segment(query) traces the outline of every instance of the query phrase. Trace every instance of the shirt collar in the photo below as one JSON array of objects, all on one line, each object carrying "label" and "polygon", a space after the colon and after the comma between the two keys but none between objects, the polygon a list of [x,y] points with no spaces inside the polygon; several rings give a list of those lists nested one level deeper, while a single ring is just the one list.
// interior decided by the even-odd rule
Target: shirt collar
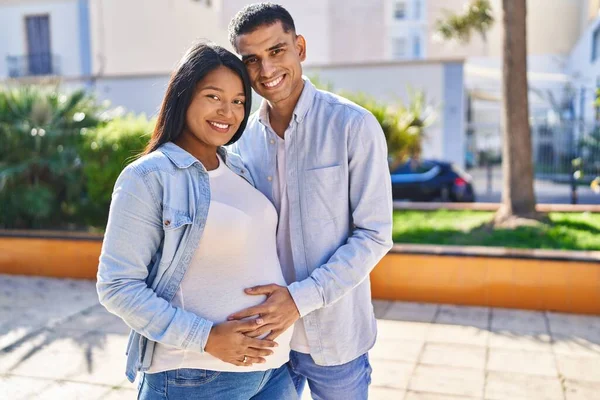
[{"label": "shirt collar", "polygon": [[[316,88],[306,76],[303,76],[304,86],[300,97],[299,98],[294,110],[294,115],[298,123],[301,123],[312,106],[316,92]],[[267,101],[263,99],[260,106],[258,114],[258,119],[261,124],[265,126],[270,126],[268,112],[268,105]]]},{"label": "shirt collar", "polygon": [[[168,142],[160,146],[160,151],[168,157],[174,165],[181,169],[188,168],[195,163],[203,164],[197,159],[185,150],[172,142]],[[218,147],[217,151],[223,160],[223,161],[227,163],[227,150],[222,147]]]}]

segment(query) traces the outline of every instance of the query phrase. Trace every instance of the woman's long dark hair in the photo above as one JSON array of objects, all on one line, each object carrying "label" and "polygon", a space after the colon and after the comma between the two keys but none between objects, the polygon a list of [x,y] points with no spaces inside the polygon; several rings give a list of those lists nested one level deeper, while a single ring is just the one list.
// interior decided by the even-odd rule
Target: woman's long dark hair
[{"label": "woman's long dark hair", "polygon": [[207,74],[221,66],[225,66],[240,76],[244,87],[245,101],[244,109],[245,113],[241,125],[227,145],[234,143],[240,138],[246,126],[251,110],[251,100],[252,96],[250,80],[244,64],[237,56],[220,46],[205,42],[199,42],[192,46],[181,60],[176,69],[172,74],[162,103],[153,134],[143,154],[147,154],[155,150],[163,144],[177,140],[185,128],[186,120],[186,113],[195,92],[197,83],[203,79]]}]

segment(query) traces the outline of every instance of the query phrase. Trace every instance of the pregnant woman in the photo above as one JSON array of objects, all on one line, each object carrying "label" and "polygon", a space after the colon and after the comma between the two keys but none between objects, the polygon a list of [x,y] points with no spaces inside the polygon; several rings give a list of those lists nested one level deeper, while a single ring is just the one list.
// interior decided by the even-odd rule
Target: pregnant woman
[{"label": "pregnant woman", "polygon": [[227,315],[263,302],[265,297],[245,295],[244,288],[271,283],[285,285],[276,251],[277,213],[269,200],[253,187],[252,180],[239,158],[227,152],[223,146],[237,141],[242,134],[250,113],[251,89],[245,66],[235,55],[216,45],[200,43],[191,48],[179,63],[169,82],[153,135],[143,156],[125,168],[115,185],[99,266],[97,288],[101,303],[111,312],[119,316],[132,328],[128,348],[127,377],[134,382],[138,371],[142,372],[139,390],[139,399],[295,399],[296,393],[285,364],[289,358],[291,329],[278,337],[278,343],[251,336],[264,322],[259,318],[227,322]]}]

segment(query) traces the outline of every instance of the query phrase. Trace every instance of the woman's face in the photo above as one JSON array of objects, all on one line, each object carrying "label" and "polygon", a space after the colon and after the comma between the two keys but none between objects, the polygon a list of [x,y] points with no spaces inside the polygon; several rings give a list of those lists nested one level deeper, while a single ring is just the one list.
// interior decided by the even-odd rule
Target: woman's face
[{"label": "woman's face", "polygon": [[244,118],[245,110],[245,96],[242,81],[238,74],[223,65],[206,75],[204,79],[197,83],[195,92],[186,113],[186,126],[182,134],[184,142],[197,144],[211,148],[221,146],[229,142],[240,126]]}]

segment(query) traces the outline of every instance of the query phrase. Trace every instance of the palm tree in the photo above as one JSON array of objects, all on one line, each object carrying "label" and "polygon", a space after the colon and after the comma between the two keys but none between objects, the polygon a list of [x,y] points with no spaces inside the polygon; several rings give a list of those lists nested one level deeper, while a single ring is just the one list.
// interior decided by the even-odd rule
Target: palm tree
[{"label": "palm tree", "polygon": [[408,88],[408,105],[400,103],[389,105],[363,93],[358,93],[341,92],[340,94],[370,111],[380,123],[387,142],[390,170],[394,171],[400,164],[409,158],[417,160],[421,157],[423,142],[426,138],[425,129],[432,124],[436,117],[434,108],[429,104],[424,91]]},{"label": "palm tree", "polygon": [[[540,219],[540,215],[536,212],[536,203],[533,185],[532,149],[529,119],[527,72],[526,17],[526,0],[502,0],[503,14],[503,86],[503,181],[502,204],[495,217],[496,225],[516,226],[524,219]],[[452,15],[438,24],[438,30],[443,37],[457,39],[461,41],[468,41],[472,32],[477,32],[483,35],[491,26],[491,5],[489,0],[471,0],[464,14]]]},{"label": "palm tree", "polygon": [[0,226],[10,228],[53,227],[64,224],[74,212],[73,208],[81,194],[82,183],[81,162],[77,153],[77,144],[86,128],[97,126],[99,110],[92,98],[83,91],[77,91],[70,94],[63,94],[36,87],[22,87],[14,89],[0,89]]}]

